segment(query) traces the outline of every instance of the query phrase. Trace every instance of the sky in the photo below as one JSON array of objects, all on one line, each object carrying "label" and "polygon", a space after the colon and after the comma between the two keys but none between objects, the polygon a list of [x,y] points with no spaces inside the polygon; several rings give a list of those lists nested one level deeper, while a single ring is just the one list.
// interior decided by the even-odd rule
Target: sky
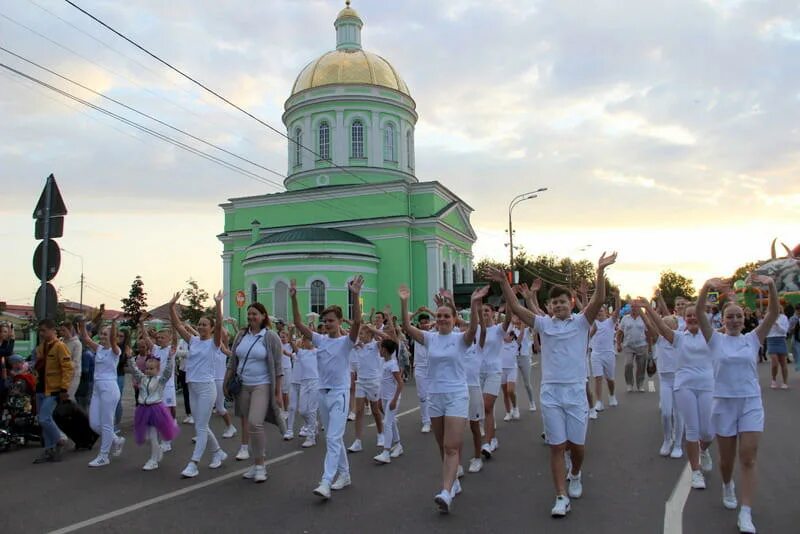
[{"label": "sky", "polygon": [[[388,59],[405,80],[417,104],[416,170],[419,180],[439,180],[473,207],[472,222],[477,232],[474,258],[507,259],[507,206],[514,196],[543,187],[549,189],[514,209],[515,243],[532,255],[551,254],[595,261],[604,250],[618,250],[619,258],[608,274],[625,294],[648,294],[663,269],[672,269],[700,283],[711,276],[728,275],[745,262],[766,259],[774,236],[794,247],[800,241],[800,8],[795,1],[698,0],[640,1],[423,0],[404,1],[355,0],[352,5],[364,20],[363,47]],[[142,276],[152,305],[162,304],[191,277],[211,293],[221,287],[222,204],[227,198],[276,192],[281,188],[238,174],[146,135],[0,68],[0,241],[8,252],[0,263],[0,299],[12,304],[30,304],[37,285],[30,263],[34,248],[32,211],[48,174],[54,173],[68,207],[61,269],[54,281],[62,299],[79,300],[81,264],[86,278],[84,302],[116,307],[137,274]],[[141,1],[79,0],[78,4],[280,130],[283,104],[303,65],[335,46],[334,19],[343,1],[200,0]],[[285,175],[286,141],[164,67],[60,0],[20,0],[0,3],[0,46]],[[148,122],[1,51],[0,62],[134,120]],[[282,179],[248,166],[279,184]]]}]

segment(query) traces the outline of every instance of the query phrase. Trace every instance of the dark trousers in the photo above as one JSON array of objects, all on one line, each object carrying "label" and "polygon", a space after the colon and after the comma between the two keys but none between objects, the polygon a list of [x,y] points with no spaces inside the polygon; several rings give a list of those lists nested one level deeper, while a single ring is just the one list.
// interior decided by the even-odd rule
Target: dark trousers
[{"label": "dark trousers", "polygon": [[185,411],[186,415],[191,415],[191,409],[189,397],[189,392],[186,380],[186,375],[185,371],[178,370],[177,375],[180,388],[181,386],[184,403]]}]

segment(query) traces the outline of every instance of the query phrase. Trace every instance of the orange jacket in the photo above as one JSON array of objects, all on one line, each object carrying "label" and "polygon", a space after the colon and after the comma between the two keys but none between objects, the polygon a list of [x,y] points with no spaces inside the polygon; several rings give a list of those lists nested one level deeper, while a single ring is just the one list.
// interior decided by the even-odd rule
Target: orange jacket
[{"label": "orange jacket", "polygon": [[[57,340],[47,345],[44,342],[37,347],[37,359],[42,358],[42,353],[46,345],[47,353],[45,356],[45,395],[67,391],[70,385],[73,375],[73,366],[69,350],[63,342]],[[43,379],[40,375],[39,380]]]}]

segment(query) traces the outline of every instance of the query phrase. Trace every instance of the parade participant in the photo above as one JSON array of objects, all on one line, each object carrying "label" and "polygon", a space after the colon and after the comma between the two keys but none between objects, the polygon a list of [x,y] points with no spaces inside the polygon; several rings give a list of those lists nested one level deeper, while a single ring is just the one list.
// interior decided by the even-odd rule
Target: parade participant
[{"label": "parade participant", "polygon": [[[156,333],[156,345],[152,347],[152,355],[160,362],[160,370],[161,374],[169,373],[170,377],[165,383],[163,394],[163,401],[165,405],[169,410],[173,418],[177,421],[176,407],[177,403],[177,397],[175,381],[178,337],[174,329],[166,327]],[[170,452],[172,449],[172,442],[168,439],[162,439],[161,444],[163,452]]]},{"label": "parade participant", "polygon": [[[788,369],[787,365],[788,349],[786,338],[789,327],[789,319],[784,313],[780,313],[766,336],[766,353],[771,362],[771,389],[778,389],[777,377],[779,369],[782,380],[781,389],[788,389]],[[766,319],[766,315],[762,322]]]},{"label": "parade participant", "polygon": [[380,398],[381,376],[383,362],[376,339],[382,331],[371,324],[363,324],[360,328],[358,341],[353,349],[357,364],[356,399],[355,440],[347,450],[354,453],[364,450],[362,444],[365,410],[365,405],[368,401],[375,422],[377,433],[377,447],[383,447],[383,425],[381,409],[379,404]]},{"label": "parade participant", "polygon": [[[484,420],[485,414],[483,397],[480,385],[480,371],[482,359],[478,351],[479,340],[475,339],[464,353],[463,363],[465,371],[469,396],[469,406],[468,417],[469,425],[472,436],[473,454],[468,466],[468,472],[477,473],[481,471],[483,466],[483,460],[481,452],[482,441],[481,424]],[[476,338],[484,331],[479,324]]]},{"label": "parade participant", "polygon": [[[711,350],[714,370],[714,398],[712,412],[712,422],[717,438],[723,487],[723,505],[729,509],[736,509],[738,505],[732,476],[738,451],[741,488],[741,504],[737,524],[740,532],[756,534],[756,529],[752,520],[751,509],[756,483],[756,458],[760,437],[764,428],[764,415],[757,366],[759,348],[776,320],[781,314],[778,296],[774,280],[765,275],[750,275],[749,282],[767,285],[769,292],[769,302],[766,315],[760,325],[748,334],[742,334],[744,315],[742,308],[733,301],[723,309],[722,317],[725,334],[715,331],[705,316],[698,317],[699,327]],[[717,278],[706,282],[698,298],[698,307],[703,308],[709,288],[724,290],[727,284]]]},{"label": "parade participant", "polygon": [[223,438],[228,439],[232,438],[237,434],[237,430],[232,421],[232,418],[225,405],[224,383],[227,369],[228,358],[232,354],[228,343],[229,339],[227,330],[223,327],[221,330],[221,343],[215,354],[214,363],[214,375],[216,390],[217,392],[214,407],[216,414],[222,417],[225,425],[225,429],[222,434]]},{"label": "parade participant", "polygon": [[117,382],[118,370],[118,361],[122,354],[121,348],[117,343],[117,325],[115,317],[109,326],[100,329],[100,344],[94,342],[90,337],[83,322],[79,323],[80,334],[82,343],[94,352],[94,376],[93,391],[89,411],[90,426],[101,438],[101,444],[100,451],[97,457],[89,463],[89,467],[101,467],[110,464],[109,453],[116,457],[120,456],[126,439],[115,434],[114,429],[115,410],[118,404],[121,392]]},{"label": "parade participant", "polygon": [[[554,517],[563,517],[571,510],[570,498],[579,498],[583,494],[581,471],[584,458],[584,447],[587,427],[588,405],[586,399],[586,357],[589,330],[605,300],[605,269],[616,261],[616,253],[606,256],[604,252],[598,262],[594,294],[581,314],[572,314],[571,291],[565,287],[555,286],[550,290],[550,301],[554,317],[536,315],[519,304],[503,270],[489,267],[485,274],[492,280],[501,284],[505,300],[511,311],[541,336],[542,383],[540,397],[546,440],[550,448],[550,467],[556,491],[556,502],[550,513]],[[563,476],[566,470],[565,454],[568,450],[571,461],[571,468],[567,474],[568,490]]]},{"label": "parade participant", "polygon": [[181,423],[186,424],[194,424],[194,419],[192,415],[190,398],[188,385],[186,379],[186,361],[188,354],[188,343],[179,337],[176,352],[177,381],[181,388],[184,407],[185,416]]},{"label": "parade participant", "polygon": [[73,377],[68,391],[70,399],[76,400],[76,393],[80,384],[81,376],[81,370],[83,349],[78,335],[75,330],[73,322],[69,320],[61,321],[59,330],[62,340],[69,350],[73,368]]},{"label": "parade participant", "polygon": [[292,375],[293,361],[295,353],[294,348],[291,344],[288,332],[284,330],[278,334],[281,341],[282,349],[281,364],[284,377],[282,384],[281,398],[284,409],[284,418],[288,419],[290,381],[289,379]]},{"label": "parade participant", "polygon": [[115,410],[114,419],[114,431],[117,435],[120,431],[120,425],[123,413],[123,409],[122,398],[124,391],[127,362],[132,353],[132,338],[130,330],[126,328],[118,328],[118,345],[121,352],[117,362],[116,375],[116,379],[120,394],[118,400]]},{"label": "parade participant", "polygon": [[360,275],[356,275],[348,284],[348,289],[352,296],[352,323],[348,335],[343,335],[341,327],[343,318],[342,309],[337,306],[330,306],[320,313],[326,335],[314,332],[303,323],[297,299],[297,288],[295,279],[290,282],[290,294],[294,324],[303,337],[312,341],[317,350],[320,413],[326,436],[326,452],[323,475],[318,487],[314,489],[314,494],[326,499],[330,498],[332,489],[339,490],[351,485],[349,466],[343,440],[345,430],[349,391],[348,377],[350,353],[357,340],[361,325],[361,307],[359,295],[365,279]]},{"label": "parade participant", "polygon": [[287,429],[282,439],[288,441],[294,439],[294,432],[295,420],[299,410],[300,393],[302,382],[302,367],[299,362],[298,351],[291,339],[291,337],[287,330],[283,330],[279,334],[282,344],[282,353],[283,357],[289,357],[292,361],[290,373],[286,375],[286,369],[284,365],[284,383],[289,382],[288,403],[284,406],[288,406]]},{"label": "parade participant", "polygon": [[43,454],[34,460],[35,464],[61,461],[61,446],[59,442],[61,433],[54,421],[52,416],[59,400],[64,401],[70,400],[68,390],[72,382],[73,372],[71,357],[67,346],[57,338],[56,323],[48,318],[39,322],[38,327],[40,343],[36,348],[36,356],[35,367],[37,373],[36,392],[36,402],[38,409],[38,419],[42,430]]},{"label": "parade participant", "polygon": [[503,394],[503,400],[506,413],[504,417],[504,421],[518,420],[520,416],[517,404],[516,387],[517,371],[517,358],[520,348],[520,341],[518,332],[512,329],[504,336],[501,351],[502,372],[501,370],[501,387]]},{"label": "parade participant", "polygon": [[186,359],[186,380],[189,390],[190,403],[194,411],[194,425],[196,437],[194,449],[190,460],[181,474],[184,478],[194,478],[199,474],[198,465],[209,443],[213,455],[209,467],[213,469],[220,467],[227,456],[220,446],[215,435],[210,429],[209,424],[217,393],[214,370],[214,360],[221,343],[222,319],[221,303],[222,293],[218,293],[214,296],[215,306],[215,316],[202,316],[197,323],[197,335],[192,335],[177,315],[176,304],[182,293],[177,291],[169,303],[169,310],[172,326],[188,345],[188,353]]},{"label": "parade participant", "polygon": [[408,305],[410,291],[407,286],[401,286],[398,291],[401,303],[401,314],[404,330],[408,337],[426,346],[429,361],[428,374],[431,423],[442,460],[442,490],[434,499],[441,513],[450,513],[453,499],[460,491],[460,483],[457,479],[465,423],[469,413],[469,395],[464,364],[464,354],[472,344],[475,337],[482,300],[488,293],[489,285],[476,289],[471,295],[471,310],[469,326],[465,332],[455,331],[457,312],[452,305],[444,303],[436,309],[436,331],[423,331],[410,324]]},{"label": "parade participant", "polygon": [[236,409],[248,425],[249,455],[254,459],[251,467],[243,474],[243,478],[259,483],[266,481],[267,475],[265,461],[266,447],[265,420],[276,425],[285,434],[284,421],[279,411],[282,406],[281,385],[284,378],[281,361],[282,349],[279,336],[273,331],[269,329],[270,321],[266,308],[261,303],[255,302],[247,307],[247,327],[238,333],[233,343],[232,352],[225,378],[225,394],[230,397],[232,393],[226,388],[234,376],[240,380],[241,386],[240,391],[235,395]]},{"label": "parade participant", "polygon": [[619,291],[615,289],[615,309],[609,316],[608,309],[604,304],[600,309],[590,331],[591,338],[589,344],[591,352],[590,357],[592,375],[594,379],[595,401],[594,409],[599,412],[604,411],[604,405],[602,401],[603,382],[604,378],[608,387],[609,406],[614,407],[618,405],[615,393],[616,356],[614,342],[615,331],[618,318],[618,311],[620,307]]},{"label": "parade participant", "polygon": [[151,447],[151,455],[142,470],[149,471],[157,469],[164,452],[159,439],[170,442],[177,436],[178,426],[168,408],[163,402],[165,387],[168,381],[172,379],[172,372],[174,355],[170,354],[164,364],[165,370],[161,371],[161,362],[155,357],[148,357],[145,363],[145,372],[141,371],[136,364],[135,358],[131,357],[129,361],[129,369],[139,384],[140,394],[140,402],[135,411],[134,422],[134,435],[136,443],[141,446],[148,439]]},{"label": "parade participant", "polygon": [[506,315],[502,324],[495,324],[495,313],[491,306],[484,304],[481,309],[486,332],[484,337],[481,333],[481,340],[483,344],[479,343],[479,350],[482,359],[481,374],[480,372],[481,388],[484,399],[484,443],[481,450],[483,456],[489,459],[499,446],[495,433],[494,407],[496,400],[499,395],[502,376],[502,344],[510,323],[510,314]]},{"label": "parade participant", "polygon": [[[421,427],[421,433],[427,433],[431,430],[429,410],[428,409],[428,382],[427,378],[428,364],[428,358],[427,351],[424,345],[412,340],[414,359],[414,378],[420,407]],[[423,331],[428,331],[431,327],[430,315],[427,308],[421,307],[417,311],[417,328]]]},{"label": "parade participant", "polygon": [[396,341],[388,337],[381,340],[379,348],[380,354],[384,361],[382,373],[380,394],[381,402],[380,408],[384,416],[383,423],[384,427],[383,438],[383,451],[373,458],[378,464],[386,464],[391,463],[391,459],[399,457],[404,452],[401,442],[397,420],[397,411],[404,384],[395,354],[398,350],[398,345]]},{"label": "parade participant", "polygon": [[302,338],[298,341],[299,345],[296,358],[295,367],[300,369],[301,378],[298,410],[305,423],[299,434],[306,438],[301,447],[307,448],[316,445],[318,400],[319,396],[319,379],[317,359],[317,351],[309,339]]},{"label": "parade participant", "polygon": [[634,302],[631,306],[631,312],[621,319],[616,335],[617,344],[615,349],[621,353],[626,361],[625,366],[625,379],[628,392],[636,391],[645,392],[644,384],[646,364],[648,349],[648,338],[644,322],[641,317],[640,306]]}]

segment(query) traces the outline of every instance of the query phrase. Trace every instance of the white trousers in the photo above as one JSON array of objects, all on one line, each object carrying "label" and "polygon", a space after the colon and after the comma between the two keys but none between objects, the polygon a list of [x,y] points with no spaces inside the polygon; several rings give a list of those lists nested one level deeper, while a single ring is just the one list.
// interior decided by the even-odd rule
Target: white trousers
[{"label": "white trousers", "polygon": [[427,369],[421,369],[415,368],[414,375],[419,400],[421,420],[423,425],[430,424],[429,403],[429,393],[427,373]]},{"label": "white trousers", "polygon": [[519,372],[518,376],[520,376],[523,383],[531,406],[535,405],[534,397],[534,393],[530,378],[532,361],[531,359],[531,355],[523,355],[521,354],[516,356],[517,365]]},{"label": "white trousers", "polygon": [[225,400],[223,386],[224,380],[215,380],[216,392],[216,397],[214,407],[218,415],[223,416],[227,414],[227,410],[225,406]]},{"label": "white trousers", "polygon": [[331,484],[338,473],[349,473],[349,465],[343,439],[347,420],[349,405],[349,389],[319,389],[320,414],[325,431],[326,439],[326,453],[324,461],[324,472],[321,480]]},{"label": "white trousers", "polygon": [[319,383],[317,379],[307,379],[302,381],[300,388],[300,394],[298,410],[305,423],[304,427],[309,434],[316,435],[317,429],[317,415],[319,407],[319,400],[320,394],[319,387]]},{"label": "white trousers", "polygon": [[92,396],[89,411],[89,419],[91,428],[96,433],[101,436],[100,454],[107,456],[110,451],[115,438],[114,427],[114,418],[117,405],[120,399],[120,390],[116,380],[100,380],[94,382]]},{"label": "white trousers", "polygon": [[659,385],[660,407],[664,437],[665,441],[672,440],[677,447],[682,444],[684,429],[684,424],[682,416],[675,406],[675,395],[673,390],[674,380],[674,373],[668,373],[659,373]]},{"label": "white trousers", "polygon": [[685,422],[685,432],[686,440],[694,442],[701,441],[712,442],[714,435],[711,425],[712,405],[713,395],[712,391],[706,391],[683,388],[674,392],[675,406]]},{"label": "white trousers", "polygon": [[400,404],[400,400],[398,397],[398,403],[393,411],[389,407],[393,397],[392,397],[382,399],[382,404],[384,415],[383,423],[384,427],[384,449],[389,449],[395,444],[400,442],[400,435],[397,420],[397,413]]},{"label": "white trousers", "polygon": [[197,438],[191,460],[199,463],[205,451],[208,442],[210,441],[211,451],[215,452],[220,449],[217,439],[211,430],[209,424],[213,408],[215,404],[217,395],[217,391],[215,382],[188,382],[190,403],[194,420],[195,433]]},{"label": "white trousers", "polygon": [[298,411],[301,388],[301,383],[289,383],[289,403],[288,410],[287,431],[293,433],[294,431],[294,424],[296,415]]}]

